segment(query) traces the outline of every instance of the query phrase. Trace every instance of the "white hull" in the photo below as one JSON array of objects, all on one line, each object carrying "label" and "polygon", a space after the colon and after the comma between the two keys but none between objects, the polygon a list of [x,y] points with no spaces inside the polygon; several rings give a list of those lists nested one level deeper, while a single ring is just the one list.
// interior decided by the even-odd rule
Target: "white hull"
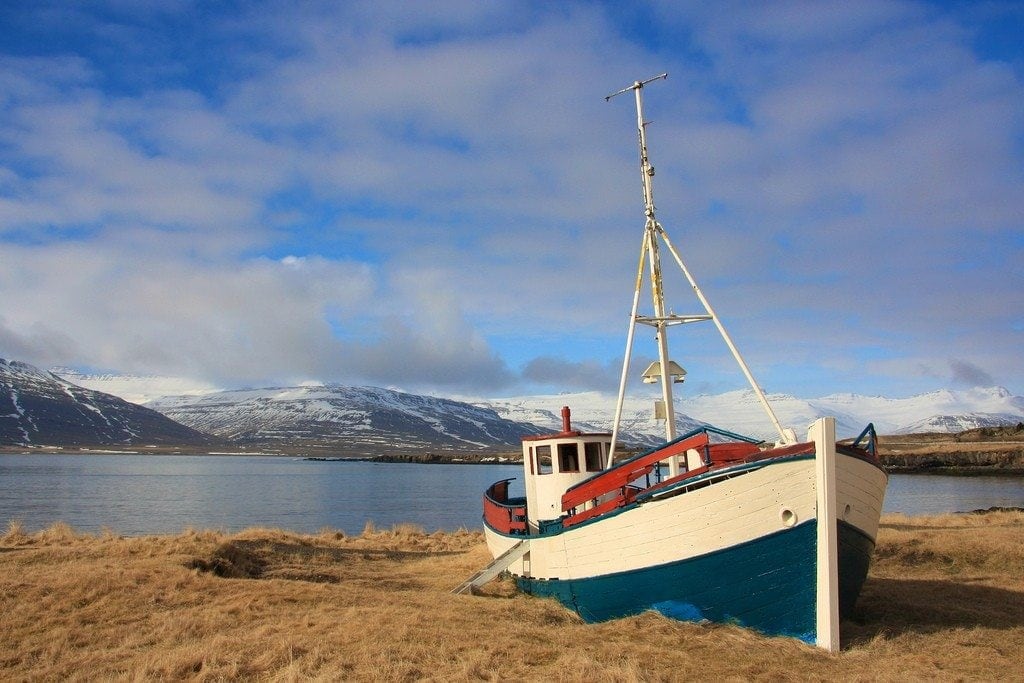
[{"label": "white hull", "polygon": [[[711,473],[685,485],[711,480],[713,484],[672,496],[667,495],[626,510],[551,535],[531,536],[529,554],[508,567],[512,575],[537,579],[578,579],[636,570],[698,557],[751,541],[816,518],[815,460],[806,457],[787,461],[756,463]],[[886,475],[870,462],[840,453],[837,457],[837,516],[875,542],[886,484]],[[495,558],[516,544],[522,537],[503,535],[485,526],[485,534],[490,551]]]}]

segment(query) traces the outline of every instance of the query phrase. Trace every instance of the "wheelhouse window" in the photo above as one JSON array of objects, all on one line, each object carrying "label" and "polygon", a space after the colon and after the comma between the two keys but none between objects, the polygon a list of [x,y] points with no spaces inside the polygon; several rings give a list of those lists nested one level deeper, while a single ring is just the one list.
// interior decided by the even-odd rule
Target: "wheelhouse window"
[{"label": "wheelhouse window", "polygon": [[558,444],[559,472],[579,472],[579,461],[578,448],[576,443],[570,443],[566,444]]},{"label": "wheelhouse window", "polygon": [[540,475],[552,473],[551,445],[542,445],[536,447],[535,458],[535,471]]},{"label": "wheelhouse window", "polygon": [[603,461],[601,443],[595,442],[588,442],[584,444],[586,471],[591,472],[601,471],[603,468]]}]

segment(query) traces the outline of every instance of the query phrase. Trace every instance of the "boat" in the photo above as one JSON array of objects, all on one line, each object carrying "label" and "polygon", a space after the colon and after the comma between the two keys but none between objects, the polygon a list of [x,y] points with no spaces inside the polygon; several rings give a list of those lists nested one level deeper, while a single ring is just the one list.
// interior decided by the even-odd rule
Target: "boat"
[{"label": "boat", "polygon": [[[486,541],[494,561],[452,592],[467,593],[506,571],[524,594],[554,598],[588,622],[599,622],[653,610],[676,620],[738,624],[765,634],[795,637],[830,651],[838,651],[840,619],[851,612],[867,575],[875,543],[888,478],[876,454],[874,427],[868,424],[856,439],[837,442],[835,418],[823,417],[809,426],[805,440],[780,424],[766,396],[655,215],[642,97],[644,86],[668,76],[664,74],[634,83],[605,99],[630,92],[635,95],[645,223],[614,421],[611,432],[589,433],[573,429],[570,407],[563,407],[561,431],[522,439],[524,495],[512,495],[512,479],[494,482],[483,494],[483,518]],[[706,424],[677,435],[673,387],[685,379],[686,371],[669,356],[668,329],[705,320],[715,324],[779,436],[770,443]],[[653,327],[658,359],[644,371],[643,381],[661,384],[661,398],[655,402],[655,417],[665,421],[665,443],[642,453],[617,458],[619,429],[637,325]],[[704,311],[682,316],[666,310],[661,269],[661,246],[670,252]],[[649,280],[653,311],[640,315],[638,301]]]}]

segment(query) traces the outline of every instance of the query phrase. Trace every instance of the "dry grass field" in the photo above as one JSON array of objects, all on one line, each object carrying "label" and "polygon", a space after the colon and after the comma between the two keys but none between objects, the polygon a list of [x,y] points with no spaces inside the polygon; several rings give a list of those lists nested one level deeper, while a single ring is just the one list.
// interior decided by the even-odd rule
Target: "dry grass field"
[{"label": "dry grass field", "polygon": [[679,623],[651,614],[589,626],[555,603],[514,594],[507,582],[492,583],[481,596],[451,596],[448,591],[489,560],[480,532],[426,533],[413,527],[366,531],[356,538],[328,530],[313,536],[256,528],[232,535],[211,531],[187,531],[178,536],[129,537],[80,535],[62,524],[28,535],[13,523],[0,540],[0,680],[182,679],[187,680],[536,680],[599,681],[666,680],[1024,680],[1024,512],[922,518],[885,517],[877,557],[856,613],[844,623],[843,651],[833,656],[793,640],[765,638],[735,627]]}]

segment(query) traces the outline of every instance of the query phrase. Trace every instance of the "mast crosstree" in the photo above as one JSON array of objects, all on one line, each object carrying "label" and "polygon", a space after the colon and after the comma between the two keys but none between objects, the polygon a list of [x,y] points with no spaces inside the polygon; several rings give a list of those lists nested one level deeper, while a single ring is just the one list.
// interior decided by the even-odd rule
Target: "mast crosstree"
[{"label": "mast crosstree", "polygon": [[[666,440],[671,441],[677,437],[672,384],[681,381],[686,372],[670,360],[667,333],[670,326],[709,320],[713,321],[778,433],[782,444],[795,442],[791,432],[784,430],[764,394],[717,315],[681,258],[655,214],[652,180],[655,172],[648,155],[646,132],[647,123],[644,119],[642,91],[647,84],[667,78],[667,72],[642,81],[638,81],[606,97],[606,101],[630,91],[634,92],[637,115],[637,130],[644,203],[645,224],[638,266],[614,420],[611,449],[608,456],[607,467],[612,465],[617,444],[629,366],[637,323],[655,328],[655,339],[658,350],[658,363],[645,374],[645,381],[660,381],[666,426]],[[666,313],[662,281],[660,244],[665,246],[684,275],[705,312],[697,314],[681,315]],[[653,315],[638,315],[639,305],[645,272],[649,273],[653,311]],[[670,462],[670,476],[676,476],[678,465],[674,457]]]}]

